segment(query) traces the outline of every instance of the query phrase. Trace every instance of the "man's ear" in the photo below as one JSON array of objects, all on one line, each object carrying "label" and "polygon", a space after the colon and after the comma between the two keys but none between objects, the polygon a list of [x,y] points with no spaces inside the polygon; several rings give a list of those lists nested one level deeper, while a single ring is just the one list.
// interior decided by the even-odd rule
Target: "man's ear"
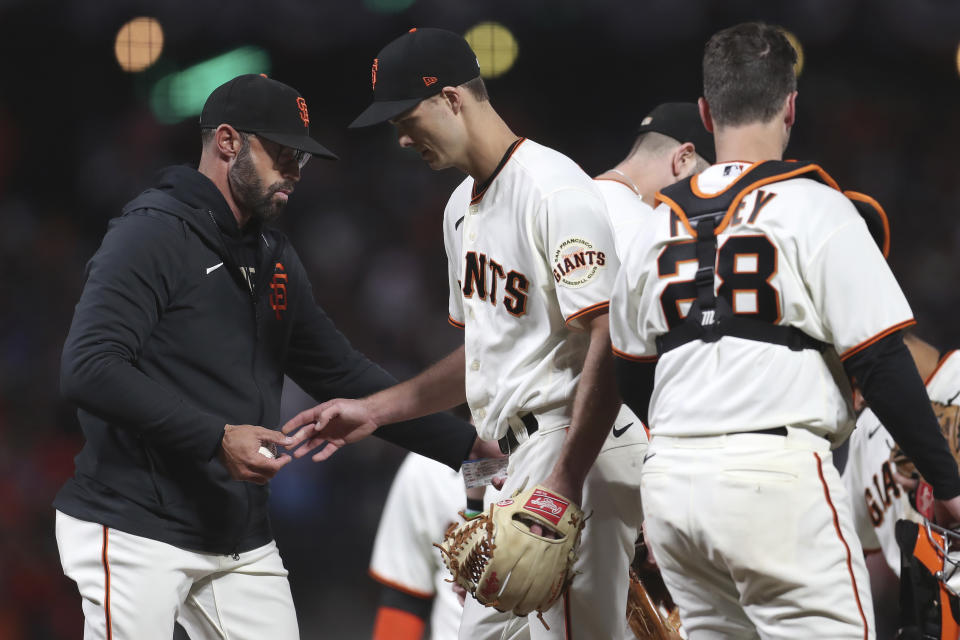
[{"label": "man's ear", "polygon": [[460,88],[451,86],[446,86],[441,91],[441,95],[444,101],[455,115],[461,111],[463,107],[463,96]]},{"label": "man's ear", "polygon": [[792,128],[796,120],[796,99],[798,95],[798,91],[792,91],[786,99],[784,122],[787,128]]},{"label": "man's ear", "polygon": [[214,144],[220,154],[228,158],[232,158],[236,156],[242,147],[243,141],[240,133],[229,125],[221,124],[216,130],[214,137]]},{"label": "man's ear", "polygon": [[698,101],[699,113],[704,126],[709,133],[714,133],[714,127],[709,105],[704,97],[700,97]]},{"label": "man's ear", "polygon": [[689,142],[683,142],[675,151],[672,157],[671,168],[674,178],[678,179],[686,174],[688,167],[696,162],[696,157],[695,148],[693,144]]}]

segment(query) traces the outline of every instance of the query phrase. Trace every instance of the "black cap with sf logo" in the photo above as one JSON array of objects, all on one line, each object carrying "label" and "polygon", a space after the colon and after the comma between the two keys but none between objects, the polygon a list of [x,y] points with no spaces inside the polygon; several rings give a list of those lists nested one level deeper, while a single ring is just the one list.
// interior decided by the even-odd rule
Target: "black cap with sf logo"
[{"label": "black cap with sf logo", "polygon": [[255,134],[273,142],[319,157],[336,160],[337,156],[309,136],[309,114],[306,102],[294,88],[260,74],[246,74],[238,76],[216,88],[207,99],[200,117],[200,127],[205,129],[214,128],[226,123],[239,131]]},{"label": "black cap with sf logo", "polygon": [[438,93],[446,86],[457,86],[480,76],[480,69],[476,55],[462,36],[447,30],[432,28],[416,28],[392,41],[379,52],[373,63],[372,76],[374,102],[350,124],[350,128],[364,127],[389,120],[416,106],[419,102]]}]

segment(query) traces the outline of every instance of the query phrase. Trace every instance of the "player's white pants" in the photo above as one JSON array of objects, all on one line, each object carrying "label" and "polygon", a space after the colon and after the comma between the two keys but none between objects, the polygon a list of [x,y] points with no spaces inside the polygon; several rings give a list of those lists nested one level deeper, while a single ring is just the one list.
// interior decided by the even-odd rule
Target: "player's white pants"
[{"label": "player's white pants", "polygon": [[84,640],[171,640],[175,620],[183,626],[192,640],[222,639],[237,640],[294,640],[300,637],[286,571],[274,542],[239,555],[238,561],[229,556],[187,551],[161,542],[74,518],[58,511],[56,515],[56,535],[64,574],[77,583],[85,617]]},{"label": "player's white pants", "polygon": [[788,428],[788,436],[752,434],[679,438],[654,435],[642,471],[642,489],[649,542],[670,593],[679,607],[684,628],[691,640],[730,638],[865,640],[875,637],[870,585],[860,544],[854,530],[847,493],[830,458],[828,442],[802,429]]},{"label": "player's white pants", "polygon": [[[525,620],[483,606],[468,595],[464,608],[459,635],[460,640],[504,640],[522,637],[524,622],[528,623],[529,637],[535,640],[617,640],[628,637],[625,619],[630,564],[642,521],[640,494],[640,469],[646,448],[646,437],[641,424],[628,410],[623,410],[615,423],[618,427],[634,422],[618,439],[612,431],[585,482],[582,509],[590,516],[584,528],[579,558],[573,570],[578,572],[566,598],[559,601],[543,616],[551,630],[546,630],[534,612]],[[524,484],[528,488],[546,479],[559,455],[566,433],[564,428],[544,432],[538,431],[511,454],[507,480],[499,496],[509,496]]]}]

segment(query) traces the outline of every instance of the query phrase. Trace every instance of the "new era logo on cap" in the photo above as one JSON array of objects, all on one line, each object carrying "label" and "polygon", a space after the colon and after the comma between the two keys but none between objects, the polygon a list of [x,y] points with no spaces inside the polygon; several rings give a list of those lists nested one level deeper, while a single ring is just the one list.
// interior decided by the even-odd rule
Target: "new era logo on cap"
[{"label": "new era logo on cap", "polygon": [[412,29],[387,45],[377,54],[372,67],[372,82],[375,100],[349,127],[354,128],[372,125],[392,119],[417,105],[421,101],[438,93],[446,86],[458,86],[480,76],[480,69],[476,56],[464,38],[458,34],[447,30],[431,28]]}]

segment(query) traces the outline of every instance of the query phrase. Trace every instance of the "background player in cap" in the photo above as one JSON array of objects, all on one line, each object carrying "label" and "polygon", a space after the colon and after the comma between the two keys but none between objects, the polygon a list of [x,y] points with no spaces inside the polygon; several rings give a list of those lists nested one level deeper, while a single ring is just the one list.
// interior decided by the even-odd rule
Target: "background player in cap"
[{"label": "background player in cap", "polygon": [[[222,85],[209,96],[200,119],[203,146],[198,170],[181,164],[163,170],[155,187],[140,193],[110,225],[101,245],[87,266],[86,281],[62,352],[61,392],[76,404],[86,443],[76,460],[76,472],[55,497],[57,541],[64,573],[78,584],[85,616],[84,638],[171,639],[176,618],[192,638],[297,639],[298,626],[285,570],[269,527],[266,482],[291,459],[271,452],[288,440],[277,430],[254,425],[278,423],[282,382],[286,373],[319,401],[336,395],[363,396],[396,382],[352,348],[315,303],[305,270],[285,235],[263,224],[281,213],[310,155],[333,159],[334,155],[310,137],[308,105],[295,89],[264,76],[242,75]],[[451,416],[432,418],[412,431],[381,430],[380,435],[458,468],[476,437],[471,426]]]},{"label": "background player in cap", "polygon": [[611,330],[623,395],[642,419],[649,413],[652,441],[642,473],[647,537],[690,638],[869,638],[875,633],[866,571],[842,481],[829,459],[830,447],[846,438],[852,425],[848,383],[837,363],[860,384],[868,402],[917,463],[954,516],[960,514],[960,479],[899,331],[913,322],[908,304],[857,210],[820,168],[810,163],[780,163],[796,114],[795,52],[779,28],[752,22],[717,32],[706,45],[703,61],[704,96],[699,103],[705,124],[714,132],[718,163],[690,179],[662,190],[648,239],[627,251],[611,303]]},{"label": "background player in cap", "polygon": [[624,247],[634,242],[648,220],[655,202],[656,192],[662,188],[698,173],[712,164],[715,157],[712,135],[704,128],[696,103],[669,102],[658,105],[643,119],[637,131],[637,136],[627,156],[614,167],[596,177],[597,185],[605,199],[613,230],[618,256],[622,256]]},{"label": "background player in cap", "polygon": [[[447,203],[443,225],[449,268],[450,322],[464,330],[465,345],[417,377],[358,402],[335,401],[302,413],[284,426],[284,432],[317,422],[319,431],[295,456],[324,441],[329,446],[313,457],[323,459],[336,447],[359,439],[384,424],[468,402],[481,439],[498,440],[503,450],[510,452],[509,477],[500,495],[511,496],[516,489],[541,483],[593,514],[584,531],[577,573],[567,597],[547,612],[548,632],[535,617],[529,624],[532,638],[618,638],[626,636],[625,613],[629,566],[641,520],[637,475],[647,439],[636,417],[622,406],[614,384],[606,313],[610,289],[618,262],[603,201],[593,181],[566,156],[514,134],[489,103],[475,55],[461,36],[439,29],[417,29],[389,43],[375,59],[374,102],[352,125],[362,126],[390,120],[397,128],[400,145],[417,151],[434,170],[453,166],[468,174]],[[511,637],[512,625],[525,620],[484,607],[468,597],[459,636],[466,639]]]}]

